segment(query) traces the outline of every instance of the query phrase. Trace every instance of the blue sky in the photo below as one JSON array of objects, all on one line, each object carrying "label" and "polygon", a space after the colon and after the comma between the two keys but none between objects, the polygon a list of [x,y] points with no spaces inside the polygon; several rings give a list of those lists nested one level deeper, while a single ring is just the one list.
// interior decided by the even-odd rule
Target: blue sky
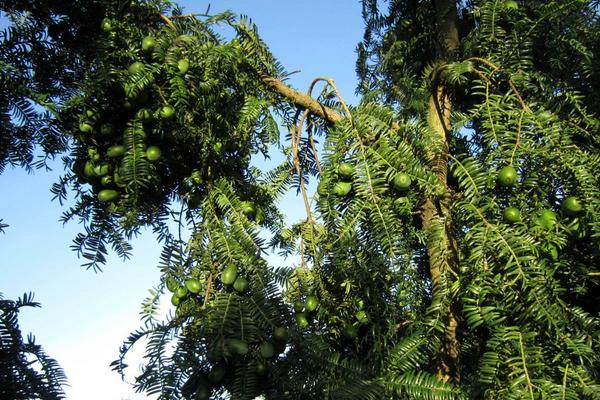
[{"label": "blue sky", "polygon": [[[51,172],[38,171],[31,175],[20,169],[9,169],[0,175],[0,218],[10,225],[0,237],[0,292],[7,298],[15,298],[25,292],[33,291],[43,308],[24,311],[20,318],[23,333],[33,332],[49,354],[58,360],[71,382],[66,394],[69,400],[143,399],[148,397],[134,393],[107,365],[118,355],[118,348],[126,336],[139,326],[140,303],[148,294],[147,290],[159,281],[157,266],[160,249],[150,231],[135,240],[133,257],[126,263],[112,256],[101,274],[80,268],[80,261],[69,248],[80,226],[73,223],[63,226],[58,220],[64,209],[56,202],[51,202],[50,188],[62,171],[61,162],[55,162]],[[301,70],[290,78],[289,84],[304,92],[314,76],[332,77],[348,102],[356,104],[355,49],[361,38],[363,27],[358,0],[308,0],[300,2],[288,2],[269,0],[218,0],[211,3],[211,13],[230,8],[237,13],[250,16],[257,25],[262,36],[288,71]],[[304,217],[301,199],[288,196],[282,205],[291,223]],[[205,11],[206,1],[181,1],[187,12]],[[138,369],[132,361],[131,371]]]}]

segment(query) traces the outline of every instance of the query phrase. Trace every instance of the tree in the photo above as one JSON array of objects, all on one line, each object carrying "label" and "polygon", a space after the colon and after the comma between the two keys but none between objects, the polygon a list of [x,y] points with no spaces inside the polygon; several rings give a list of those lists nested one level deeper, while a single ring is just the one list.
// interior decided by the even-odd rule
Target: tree
[{"label": "tree", "polygon": [[[600,183],[594,172],[600,167],[598,103],[598,1],[405,1],[381,2],[364,0],[365,35],[357,64],[363,101],[349,108],[331,80],[318,78],[307,95],[284,84],[286,73],[248,19],[230,14],[188,14],[166,2],[89,1],[102,8],[93,21],[103,32],[91,37],[80,80],[57,107],[54,123],[73,143],[65,160],[68,171],[53,191],[61,199],[73,192],[78,204],[65,213],[65,220],[79,218],[86,226],[74,243],[89,268],[100,268],[109,245],[119,254],[128,256],[128,239],[143,226],[152,226],[165,245],[160,265],[165,275],[145,304],[145,325],[127,339],[113,367],[123,373],[127,351],[143,338],[148,338],[147,357],[136,388],[165,398],[287,398],[413,398],[417,399],[600,398],[597,290],[600,260]],[[308,217],[292,226],[283,226],[276,202],[291,189],[302,197]],[[258,171],[249,161],[253,154],[267,154],[272,144],[279,144],[286,161],[271,171]],[[171,291],[175,314],[163,322],[154,317],[160,297]],[[275,249],[299,262],[297,267],[270,267],[266,254]],[[192,229],[189,241],[168,229],[169,217]],[[314,177],[320,182],[312,204],[306,186]],[[278,117],[289,132],[284,145],[279,143]],[[231,28],[231,35],[223,38],[213,29],[217,23]],[[314,85],[323,80],[326,88],[313,98]],[[315,144],[322,137],[323,151]]]},{"label": "tree", "polygon": [[32,399],[53,400],[64,399],[64,393],[61,386],[66,384],[66,377],[57,362],[46,354],[41,346],[35,343],[35,338],[30,334],[25,342],[23,338],[18,323],[18,315],[21,308],[26,307],[40,307],[39,303],[33,302],[33,294],[24,294],[22,298],[13,301],[4,299],[0,295],[0,398],[5,399],[23,400]]}]

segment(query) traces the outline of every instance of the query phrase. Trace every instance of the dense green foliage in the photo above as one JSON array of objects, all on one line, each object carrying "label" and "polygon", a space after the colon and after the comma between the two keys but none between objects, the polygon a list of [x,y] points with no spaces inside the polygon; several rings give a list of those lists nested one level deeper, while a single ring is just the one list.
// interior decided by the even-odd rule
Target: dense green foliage
[{"label": "dense green foliage", "polygon": [[[365,38],[359,46],[358,69],[364,101],[349,109],[331,84],[316,99],[330,111],[320,114],[298,95],[271,83],[287,76],[250,21],[229,14],[184,16],[179,8],[160,2],[89,1],[102,6],[85,50],[67,42],[66,48],[81,56],[82,68],[77,80],[63,79],[49,125],[59,127],[64,142],[70,144],[65,161],[69,171],[53,190],[61,200],[74,193],[76,202],[63,219],[81,219],[86,229],[74,242],[89,267],[100,268],[109,246],[126,258],[129,238],[144,226],[151,226],[165,245],[160,264],[163,277],[144,304],[144,327],[129,336],[113,368],[125,374],[127,354],[134,345],[147,338],[146,357],[135,387],[164,399],[192,398],[277,399],[513,399],[600,399],[599,352],[600,229],[599,56],[600,31],[597,1],[388,1],[364,0]],[[276,204],[290,190],[303,195],[307,218],[286,227]],[[286,160],[271,171],[260,171],[250,164],[252,155],[267,155],[279,148]],[[160,299],[168,295],[176,311],[163,322],[157,315]],[[270,265],[268,254],[276,250],[288,257],[289,266]],[[189,239],[168,229],[169,217],[192,232]],[[306,193],[307,182],[314,177],[320,182],[312,203]],[[276,117],[290,133],[282,144]],[[216,23],[230,28],[226,37],[216,33]],[[20,116],[13,108],[3,106],[5,116]],[[314,138],[323,138],[324,148],[319,154]],[[1,48],[7,55],[14,46],[5,40]],[[23,118],[14,128],[35,126]],[[41,141],[30,131],[27,145]],[[26,57],[20,53],[5,64]]]},{"label": "dense green foliage", "polygon": [[3,299],[0,295],[0,399],[27,400],[31,399],[52,400],[64,399],[64,393],[61,386],[66,384],[66,377],[57,362],[46,354],[40,345],[35,343],[35,338],[30,334],[25,341],[22,335],[18,322],[18,314],[23,307],[40,307],[39,303],[34,302],[32,294],[27,294],[15,301]]}]

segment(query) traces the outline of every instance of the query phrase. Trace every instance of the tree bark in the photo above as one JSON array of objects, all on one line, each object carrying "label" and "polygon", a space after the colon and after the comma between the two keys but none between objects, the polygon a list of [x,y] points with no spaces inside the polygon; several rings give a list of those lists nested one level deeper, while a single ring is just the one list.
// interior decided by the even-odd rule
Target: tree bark
[{"label": "tree bark", "polygon": [[[443,292],[448,290],[449,272],[458,273],[458,260],[455,247],[451,245],[450,225],[448,219],[449,207],[446,199],[426,198],[421,208],[421,219],[424,229],[428,235],[427,247],[432,285],[432,294],[433,300],[439,298]],[[449,137],[452,130],[451,124],[452,100],[442,82],[436,81],[429,102],[427,121],[434,134],[437,145],[430,161],[430,166],[437,176],[442,184],[447,188]],[[434,368],[436,376],[440,381],[446,382],[451,381],[458,382],[460,378],[460,345],[458,334],[459,315],[454,305],[450,304],[444,317],[446,329],[439,352],[434,359]],[[456,4],[454,0],[435,0],[436,18],[438,33],[438,61],[446,62],[450,60],[458,48],[459,41],[456,20]]]}]

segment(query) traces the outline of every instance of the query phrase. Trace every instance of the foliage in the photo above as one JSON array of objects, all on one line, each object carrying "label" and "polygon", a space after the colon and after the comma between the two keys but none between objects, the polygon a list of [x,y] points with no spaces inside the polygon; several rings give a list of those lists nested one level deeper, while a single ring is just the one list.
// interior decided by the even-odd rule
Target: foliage
[{"label": "foliage", "polygon": [[22,298],[13,301],[4,299],[0,295],[0,398],[17,400],[34,399],[51,400],[65,398],[62,386],[66,384],[66,376],[56,361],[48,356],[40,345],[36,344],[34,336],[29,334],[26,341],[22,336],[18,323],[18,314],[23,307],[40,307],[39,303],[33,302],[33,294],[24,294]]},{"label": "foliage", "polygon": [[[281,82],[287,75],[247,18],[230,13],[189,15],[167,2],[104,2],[81,73],[81,80],[59,92],[66,95],[56,110],[56,122],[70,142],[66,174],[53,190],[59,200],[74,192],[76,205],[65,213],[64,220],[80,219],[86,227],[73,246],[94,270],[103,265],[108,246],[127,258],[130,237],[150,225],[165,245],[160,264],[163,277],[144,304],[144,326],[127,339],[113,368],[125,375],[130,348],[147,339],[146,356],[135,388],[167,399],[190,398],[357,399],[512,399],[599,399],[599,317],[600,213],[598,85],[598,2],[581,0],[520,3],[500,0],[419,2],[410,0],[387,2],[364,0],[365,36],[357,51],[362,103],[349,108],[332,83],[310,101]],[[302,195],[308,216],[286,227],[276,205],[289,190]],[[251,156],[272,154],[276,145],[285,159],[271,171],[260,171],[251,164]],[[160,300],[169,295],[176,310],[163,321],[157,316]],[[191,230],[189,240],[169,229],[169,217]],[[271,265],[269,253],[276,251],[287,257],[287,265]],[[306,188],[310,178],[320,183],[311,203]],[[277,116],[290,133],[281,144]],[[504,211],[512,207],[519,212],[508,219]],[[229,34],[219,35],[216,26],[227,26]],[[318,151],[314,141],[323,138],[323,152]]]}]

